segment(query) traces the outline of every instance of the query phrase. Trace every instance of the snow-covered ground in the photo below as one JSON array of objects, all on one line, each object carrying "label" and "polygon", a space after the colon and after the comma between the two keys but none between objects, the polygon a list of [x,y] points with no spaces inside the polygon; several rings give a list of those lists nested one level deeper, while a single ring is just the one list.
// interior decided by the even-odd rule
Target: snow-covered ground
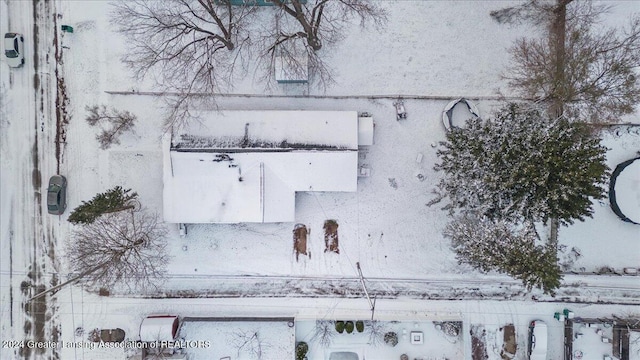
[{"label": "snow-covered ground", "polygon": [[[355,275],[355,262],[360,262],[368,276],[419,278],[425,274],[464,273],[475,276],[467,267],[458,266],[441,231],[448,218],[438,205],[426,206],[439,175],[432,170],[436,160],[434,144],[445,139],[440,113],[449,100],[406,100],[408,120],[395,121],[393,99],[313,99],[229,97],[218,100],[221,109],[355,110],[372,114],[375,122],[374,144],[360,153],[360,163],[371,167],[371,177],[359,179],[357,193],[298,193],[296,201],[296,222],[305,224],[310,230],[311,258],[295,262],[292,248],[292,231],[295,223],[226,225],[192,225],[186,238],[178,237],[177,226],[172,226],[170,249],[173,258],[168,272],[175,275],[238,274]],[[104,91],[154,91],[151,83],[135,84],[119,60],[125,49],[126,39],[114,32],[108,21],[109,3],[104,1],[60,3],[64,21],[75,25],[76,33],[63,35],[62,44],[68,47],[63,56],[67,82],[72,99],[72,115],[63,168],[70,179],[84,179],[70,184],[69,209],[97,193],[117,185],[137,191],[144,206],[160,213],[162,208],[162,165],[161,161],[162,103],[157,97],[138,95],[110,95]],[[312,88],[307,90],[316,95],[372,95],[399,94],[473,98],[496,95],[496,91],[508,92],[500,76],[508,60],[506,50],[515,38],[531,30],[525,27],[498,26],[488,15],[490,10],[502,7],[509,2],[428,2],[402,1],[385,3],[390,15],[389,28],[379,33],[354,31],[334,50],[332,63],[338,71],[337,83],[322,93]],[[620,268],[640,265],[640,243],[634,240],[635,226],[619,222],[607,205],[596,204],[595,219],[560,231],[562,244],[579,250],[582,255],[570,270],[594,271],[604,265]],[[139,118],[134,133],[123,136],[121,144],[107,151],[100,150],[93,138],[95,131],[84,122],[84,106],[102,103],[133,112]],[[611,149],[611,164],[632,154],[640,145],[640,136],[627,134],[623,137],[608,136],[606,143]],[[341,254],[324,254],[322,224],[327,219],[338,220]],[[246,94],[264,94],[263,84],[238,83],[236,92]],[[605,234],[628,252],[601,251],[612,242],[597,240]],[[496,108],[497,102],[485,100],[477,103],[482,115]],[[622,2],[615,11],[634,10],[629,2]],[[282,93],[282,88],[274,88],[270,94]],[[471,17],[475,26],[466,26]]]},{"label": "snow-covered ground", "polygon": [[[605,199],[594,203],[594,217],[565,228],[561,228],[559,234],[560,245],[566,246],[564,255],[560,255],[561,260],[571,265],[570,271],[597,271],[605,267],[609,267],[620,273],[624,267],[640,268],[640,226],[622,221],[611,209],[609,199]],[[623,126],[604,131],[603,138],[603,144],[609,149],[607,153],[607,164],[612,171],[619,164],[627,160],[637,157],[640,149],[640,126],[629,127]],[[634,194],[630,189],[629,194]]]},{"label": "snow-covered ground", "polygon": [[[171,226],[169,249],[173,259],[168,265],[170,279],[165,289],[197,292],[208,287],[207,276],[260,274],[323,277],[356,277],[355,263],[359,262],[366,277],[424,279],[486,279],[476,272],[457,264],[441,231],[448,218],[438,206],[426,207],[439,175],[432,171],[436,158],[434,145],[445,137],[440,113],[450,99],[464,96],[475,100],[482,115],[497,108],[496,94],[510,94],[500,75],[508,63],[507,49],[516,37],[532,33],[531,28],[499,26],[488,17],[489,12],[516,1],[383,1],[390,14],[388,27],[380,32],[352,30],[330,55],[338,81],[323,92],[314,88],[275,88],[269,91],[248,80],[238,83],[233,92],[258,95],[309,94],[319,98],[255,97],[233,96],[218,99],[219,108],[246,110],[355,110],[372,114],[376,124],[373,145],[362,152],[359,161],[371,167],[371,177],[359,179],[356,193],[298,193],[296,200],[296,221],[309,227],[311,256],[296,262],[292,247],[293,223],[189,226],[188,236],[180,238],[176,224]],[[162,101],[156,97],[137,94],[113,95],[105,91],[156,91],[151,82],[135,83],[118,59],[126,50],[126,39],[116,33],[108,21],[110,1],[54,1],[60,23],[73,25],[75,32],[61,34],[63,72],[70,101],[70,120],[60,170],[69,179],[68,209],[72,209],[95,194],[117,185],[137,191],[144,206],[159,213],[162,208]],[[59,292],[56,315],[61,325],[61,341],[82,341],[93,328],[124,328],[129,339],[135,339],[140,321],[148,313],[170,313],[185,316],[291,316],[310,319],[369,319],[366,299],[149,299],[94,296],[72,287]],[[7,279],[9,273],[25,276],[27,269],[11,269],[12,264],[24,264],[30,255],[20,249],[9,250],[10,244],[17,245],[23,234],[10,232],[17,228],[26,233],[33,211],[11,211],[33,207],[22,193],[32,194],[31,184],[19,174],[28,173],[34,116],[25,110],[34,103],[27,80],[34,69],[11,70],[0,62],[0,99],[2,179],[0,184],[2,255],[2,290],[14,281],[14,294],[20,281]],[[566,305],[554,303],[474,301],[438,302],[397,299],[377,301],[376,317],[381,319],[425,322],[457,319],[495,329],[509,323],[515,324],[519,359],[525,359],[527,323],[540,317],[550,326],[549,359],[562,358],[562,326],[551,317]],[[572,247],[582,254],[569,269],[591,271],[607,265],[615,269],[640,266],[639,227],[619,221],[606,203],[596,203],[594,218],[560,230],[561,245],[566,245],[569,259]],[[85,105],[107,104],[139,116],[134,133],[122,136],[121,143],[104,152],[94,139],[96,130],[85,123]],[[631,157],[640,149],[640,135],[611,132],[604,134],[610,168]],[[12,340],[22,332],[23,318],[6,291],[2,291],[2,339]],[[329,218],[338,220],[341,254],[323,253],[322,223]],[[639,312],[636,306],[574,305],[577,314],[584,317]],[[124,351],[62,348],[60,358],[101,359],[123,358]],[[640,2],[618,1],[605,23],[619,26],[629,13],[640,11]],[[47,234],[63,244],[72,230],[65,213]],[[396,95],[405,95],[408,120],[396,121],[392,104]],[[6,14],[7,7],[28,9],[28,3],[18,1],[0,2],[0,14]],[[19,28],[17,20],[0,16],[0,30]],[[470,358],[470,339],[466,328],[464,358]],[[0,358],[12,358],[14,349],[3,349]],[[43,182],[54,172],[49,161]],[[637,113],[623,120],[640,123]],[[63,246],[59,246],[58,257],[64,262]],[[333,98],[324,96],[356,95],[361,97]],[[13,312],[17,319],[8,325],[7,319]],[[52,152],[51,140],[41,146]],[[5,128],[20,136],[8,137]],[[367,95],[390,95],[368,99]],[[494,277],[496,284],[506,277]],[[25,224],[24,228],[4,225]]]}]

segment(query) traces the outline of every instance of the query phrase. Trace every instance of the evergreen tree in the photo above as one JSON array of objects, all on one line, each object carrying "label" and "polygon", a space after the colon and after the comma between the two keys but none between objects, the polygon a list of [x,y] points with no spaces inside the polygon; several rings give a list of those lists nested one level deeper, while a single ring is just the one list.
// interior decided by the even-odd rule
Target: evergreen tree
[{"label": "evergreen tree", "polygon": [[89,224],[93,222],[100,216],[106,213],[112,213],[135,208],[138,194],[130,189],[123,190],[119,185],[103,193],[99,193],[87,202],[83,201],[82,204],[75,208],[71,213],[67,220],[75,224]]},{"label": "evergreen tree", "polygon": [[447,141],[441,143],[442,148],[437,152],[442,162],[434,166],[436,170],[445,172],[445,176],[438,185],[439,197],[432,204],[448,197],[451,210],[471,211],[491,219],[504,219],[513,223],[543,221],[556,218],[564,225],[571,224],[577,219],[581,221],[593,214],[592,199],[605,198],[604,184],[608,176],[608,168],[605,163],[606,148],[600,144],[600,140],[586,124],[548,116],[535,108],[510,104],[498,113],[495,118],[485,121],[477,118],[468,120],[465,128],[455,128],[447,134]]},{"label": "evergreen tree", "polygon": [[557,264],[555,249],[543,246],[535,245],[537,236],[531,224],[516,225],[503,221],[492,221],[488,219],[481,220],[471,216],[467,216],[449,223],[444,232],[445,236],[451,239],[453,248],[459,263],[466,263],[483,272],[496,271],[507,274],[522,281],[528,290],[537,287],[548,293],[553,294],[555,289],[559,288],[562,277],[560,268]]}]

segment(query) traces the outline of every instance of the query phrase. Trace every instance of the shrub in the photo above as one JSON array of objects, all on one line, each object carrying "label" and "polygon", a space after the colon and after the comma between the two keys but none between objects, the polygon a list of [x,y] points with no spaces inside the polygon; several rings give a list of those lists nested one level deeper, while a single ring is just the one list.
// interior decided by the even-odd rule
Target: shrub
[{"label": "shrub", "polygon": [[336,321],[335,326],[336,331],[339,333],[343,333],[345,328],[345,324],[344,321]]},{"label": "shrub", "polygon": [[298,342],[296,346],[296,360],[304,360],[308,351],[308,344],[305,342]]},{"label": "shrub", "polygon": [[359,333],[362,333],[364,330],[364,322],[362,321],[356,321],[355,325],[356,329]]},{"label": "shrub", "polygon": [[350,334],[353,332],[354,328],[354,323],[352,321],[348,321],[347,323],[346,321],[345,328],[346,332]]},{"label": "shrub", "polygon": [[388,332],[384,335],[384,339],[385,343],[391,346],[396,346],[398,343],[398,337],[396,333],[394,332]]}]

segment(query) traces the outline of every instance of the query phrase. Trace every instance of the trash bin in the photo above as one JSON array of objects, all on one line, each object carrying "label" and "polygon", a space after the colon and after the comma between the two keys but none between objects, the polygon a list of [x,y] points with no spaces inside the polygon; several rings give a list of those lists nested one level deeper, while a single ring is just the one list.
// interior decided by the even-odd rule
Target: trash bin
[{"label": "trash bin", "polygon": [[574,313],[568,309],[564,309],[563,312],[564,316],[568,319],[573,319],[574,317]]}]

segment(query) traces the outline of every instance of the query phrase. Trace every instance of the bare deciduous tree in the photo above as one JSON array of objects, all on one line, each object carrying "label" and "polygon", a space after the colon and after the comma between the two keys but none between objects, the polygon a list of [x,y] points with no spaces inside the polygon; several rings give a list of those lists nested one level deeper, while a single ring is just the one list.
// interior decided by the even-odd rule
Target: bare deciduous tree
[{"label": "bare deciduous tree", "polygon": [[139,79],[152,75],[165,90],[178,94],[169,105],[172,110],[169,120],[178,123],[190,114],[190,94],[198,93],[208,95],[199,100],[212,100],[213,93],[230,87],[237,72],[246,73],[246,62],[251,41],[249,35],[252,15],[255,11],[256,7],[231,5],[229,0],[131,0],[116,2],[112,20],[128,39],[128,51],[122,60],[134,71],[135,76]]},{"label": "bare deciduous tree", "polygon": [[499,22],[531,21],[544,27],[547,36],[540,39],[520,38],[511,49],[513,61],[507,78],[513,88],[527,98],[549,103],[551,111],[559,115],[595,122],[614,122],[623,115],[633,113],[636,105],[640,100],[640,83],[637,72],[640,62],[640,15],[632,16],[628,26],[623,29],[594,30],[600,16],[610,8],[594,5],[589,1],[559,0],[552,1],[530,0],[523,4],[492,12],[492,16]]},{"label": "bare deciduous tree", "polygon": [[596,16],[611,9],[610,6],[602,4],[594,4],[590,1],[558,0],[528,0],[517,5],[504,8],[490,12],[490,16],[499,23],[504,24],[511,24],[515,25],[525,23],[530,23],[547,27],[553,22],[558,13],[566,9],[569,4],[571,4],[571,10],[567,16],[570,21],[581,21],[589,17]]},{"label": "bare deciduous tree", "polygon": [[378,28],[383,27],[387,20],[387,13],[372,0],[273,0],[274,5],[278,7],[274,21],[274,29],[269,33],[264,41],[269,44],[263,55],[264,62],[267,66],[266,74],[272,77],[277,61],[282,61],[294,73],[299,71],[299,75],[306,74],[307,70],[313,76],[318,86],[325,86],[333,81],[332,72],[318,51],[324,47],[335,43],[345,37],[347,25],[357,20],[363,28],[368,25],[372,25]]},{"label": "bare deciduous tree", "polygon": [[332,343],[334,337],[336,333],[335,325],[335,321],[329,320],[316,320],[315,328],[314,329],[314,333],[311,340],[318,343],[321,347],[329,347]]},{"label": "bare deciduous tree", "polygon": [[297,26],[282,26],[276,34],[278,41],[273,45],[277,45],[292,39],[303,38],[308,46],[314,51],[320,50],[324,44],[330,44],[344,37],[344,27],[354,19],[358,19],[362,27],[370,22],[380,26],[387,22],[387,13],[372,1],[368,0],[311,0],[307,1],[295,0],[273,0],[273,3],[281,9],[277,18],[283,19],[283,15],[288,16],[296,22]]},{"label": "bare deciduous tree", "polygon": [[387,328],[384,322],[375,320],[371,321],[367,321],[365,324],[365,330],[369,336],[369,344],[373,346],[378,346],[382,344],[384,340],[384,336],[387,331]]},{"label": "bare deciduous tree", "polygon": [[237,355],[239,358],[241,353],[245,353],[248,356],[253,359],[262,359],[263,354],[265,350],[270,346],[264,343],[262,339],[259,337],[259,333],[256,331],[236,331],[233,335],[232,344],[237,350]]},{"label": "bare deciduous tree", "polygon": [[108,108],[104,105],[95,105],[86,107],[88,114],[85,119],[89,125],[101,127],[101,132],[95,136],[100,144],[100,148],[104,150],[109,148],[114,144],[119,144],[119,138],[121,134],[127,131],[131,131],[135,125],[137,117],[128,111],[121,111],[112,107]]},{"label": "bare deciduous tree", "polygon": [[121,284],[131,289],[135,288],[143,290],[156,287],[163,277],[168,257],[165,251],[166,245],[166,229],[159,221],[157,214],[151,214],[141,209],[134,209],[115,213],[105,214],[99,217],[91,223],[83,226],[74,231],[68,244],[68,253],[70,265],[73,271],[82,275],[79,279],[87,285],[111,288],[117,285]]},{"label": "bare deciduous tree", "polygon": [[[116,3],[112,21],[128,39],[128,50],[123,60],[131,68],[138,79],[153,77],[169,96],[167,100],[168,109],[167,125],[181,126],[190,118],[198,116],[193,109],[198,107],[215,108],[214,94],[232,88],[234,81],[247,75],[251,61],[259,60],[254,73],[269,86],[273,83],[274,73],[279,60],[295,76],[310,73],[320,87],[332,81],[331,71],[317,51],[329,44],[334,43],[346,35],[346,26],[355,19],[363,26],[370,24],[381,25],[386,22],[386,12],[370,0],[273,0],[274,7],[258,7],[250,0],[241,5],[232,5],[232,0],[131,0]],[[259,10],[263,16],[257,21],[256,15]]]}]

